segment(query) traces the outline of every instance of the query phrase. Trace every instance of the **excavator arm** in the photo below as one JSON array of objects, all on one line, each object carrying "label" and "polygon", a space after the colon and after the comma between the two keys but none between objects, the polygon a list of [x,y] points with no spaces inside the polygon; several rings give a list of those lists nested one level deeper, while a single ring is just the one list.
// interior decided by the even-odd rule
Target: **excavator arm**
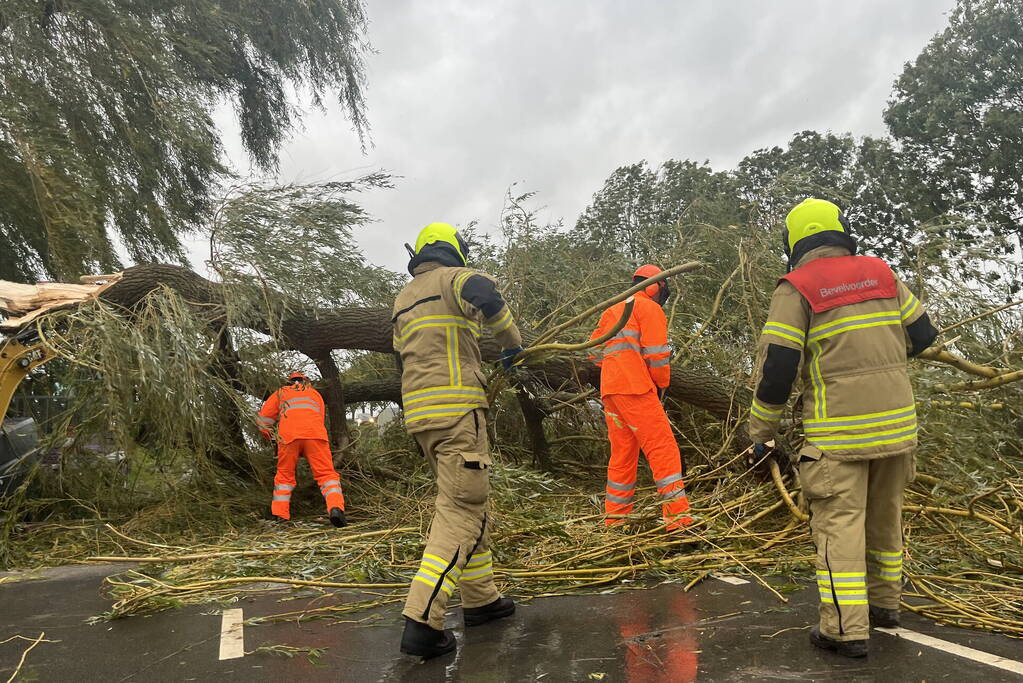
[{"label": "excavator arm", "polygon": [[42,343],[34,333],[24,332],[4,340],[0,349],[0,423],[6,415],[15,391],[22,380],[35,368],[53,358],[54,354],[47,346]]}]

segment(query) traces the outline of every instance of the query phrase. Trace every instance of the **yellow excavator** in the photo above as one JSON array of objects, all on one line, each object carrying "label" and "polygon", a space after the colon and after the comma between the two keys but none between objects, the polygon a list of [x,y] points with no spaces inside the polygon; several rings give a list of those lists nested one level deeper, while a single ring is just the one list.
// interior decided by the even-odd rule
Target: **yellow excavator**
[{"label": "yellow excavator", "polygon": [[40,341],[34,330],[28,330],[6,339],[0,347],[0,417],[5,418],[15,391],[23,379],[34,369],[51,359],[54,354],[47,346]]},{"label": "yellow excavator", "polygon": [[26,468],[22,465],[38,454],[38,435],[34,419],[8,419],[7,413],[15,391],[23,379],[34,369],[53,358],[53,351],[40,341],[34,329],[30,328],[5,339],[0,347],[0,498],[18,488]]}]

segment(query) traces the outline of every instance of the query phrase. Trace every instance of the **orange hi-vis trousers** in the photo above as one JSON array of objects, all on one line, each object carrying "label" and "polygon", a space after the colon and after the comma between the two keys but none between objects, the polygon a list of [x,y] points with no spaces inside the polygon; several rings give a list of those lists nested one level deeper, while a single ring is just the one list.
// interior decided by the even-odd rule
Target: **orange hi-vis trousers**
[{"label": "orange hi-vis trousers", "polygon": [[[607,395],[602,397],[611,449],[606,486],[605,510],[608,515],[627,515],[633,510],[639,456],[641,448],[648,461],[662,502],[662,514],[668,529],[679,529],[691,523],[692,519],[687,515],[689,504],[682,475],[680,452],[667,417],[655,391],[639,395]],[[605,523],[609,525],[620,523],[619,519],[609,518]]]},{"label": "orange hi-vis trousers", "polygon": [[336,506],[344,511],[345,503],[339,476],[333,467],[332,456],[328,442],[321,439],[296,439],[286,443],[280,443],[278,447],[278,459],[271,508],[272,514],[283,519],[290,519],[290,505],[291,495],[296,485],[295,473],[299,457],[305,457],[325,499],[327,512]]}]

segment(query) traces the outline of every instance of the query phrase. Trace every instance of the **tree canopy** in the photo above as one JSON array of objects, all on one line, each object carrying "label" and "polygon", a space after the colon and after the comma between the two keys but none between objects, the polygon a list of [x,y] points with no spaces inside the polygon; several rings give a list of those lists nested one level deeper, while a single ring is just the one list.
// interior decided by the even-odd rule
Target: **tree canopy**
[{"label": "tree canopy", "polygon": [[198,228],[209,216],[224,169],[220,137],[211,115],[215,107],[229,101],[238,117],[243,145],[258,169],[275,169],[278,149],[300,117],[288,94],[297,89],[321,106],[326,96],[336,96],[360,138],[368,133],[364,96],[364,57],[367,51],[365,10],[360,0],[329,0],[238,2],[234,0],[96,0],[84,3],[55,0],[7,0],[0,11],[0,279],[27,281],[40,277],[70,278],[87,271],[117,269],[122,252],[131,262],[184,258],[179,237]]}]

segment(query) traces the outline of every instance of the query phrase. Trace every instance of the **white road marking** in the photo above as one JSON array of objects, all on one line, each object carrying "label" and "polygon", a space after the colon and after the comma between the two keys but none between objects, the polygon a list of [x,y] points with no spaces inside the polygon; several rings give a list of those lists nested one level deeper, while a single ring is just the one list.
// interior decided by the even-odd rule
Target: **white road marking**
[{"label": "white road marking", "polygon": [[221,637],[220,642],[219,659],[224,660],[244,657],[243,609],[238,608],[225,610],[222,616]]},{"label": "white road marking", "polygon": [[876,628],[875,630],[920,644],[947,652],[960,657],[1019,674],[1023,674],[1023,662],[1017,661],[946,641],[940,639],[903,628]]},{"label": "white road marking", "polygon": [[739,585],[748,584],[749,581],[735,576],[717,575],[712,575],[717,579],[726,583],[733,585]]}]

